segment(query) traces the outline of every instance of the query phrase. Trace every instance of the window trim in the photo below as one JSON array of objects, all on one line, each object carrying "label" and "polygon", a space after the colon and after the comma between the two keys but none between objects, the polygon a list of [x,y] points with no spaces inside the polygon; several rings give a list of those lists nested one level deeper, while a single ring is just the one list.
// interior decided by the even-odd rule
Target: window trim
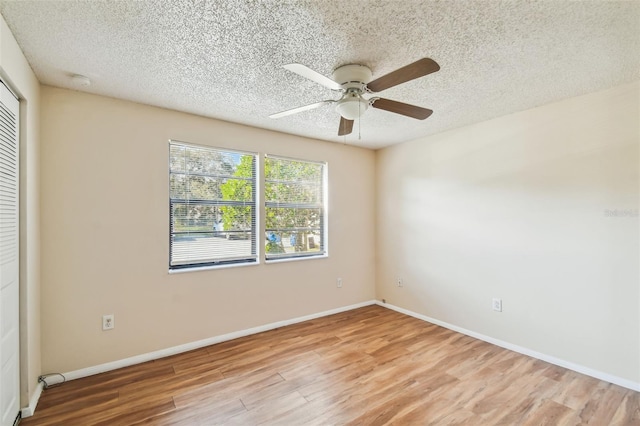
[{"label": "window trim", "polygon": [[[258,239],[259,235],[261,213],[260,204],[261,197],[260,188],[261,179],[260,166],[260,153],[254,152],[185,142],[174,139],[168,139],[168,162],[167,169],[168,173],[169,223],[169,256],[168,261],[169,273],[173,273],[242,266],[259,264],[261,256],[261,246]],[[217,260],[208,262],[188,263],[172,265],[173,246],[172,241],[173,232],[172,207],[174,203],[188,201],[214,205],[232,205],[238,201],[225,202],[218,200],[181,200],[175,201],[171,196],[171,146],[178,146],[243,155],[253,156],[254,178],[247,178],[248,181],[253,181],[252,201],[253,215],[251,234],[252,254],[248,257],[235,259]],[[220,175],[202,174],[202,176],[213,177]]]}]

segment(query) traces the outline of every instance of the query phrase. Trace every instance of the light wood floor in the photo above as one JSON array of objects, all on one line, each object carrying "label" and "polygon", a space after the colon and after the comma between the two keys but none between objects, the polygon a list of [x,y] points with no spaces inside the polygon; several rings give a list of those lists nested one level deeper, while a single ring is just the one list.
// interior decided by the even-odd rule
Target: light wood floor
[{"label": "light wood floor", "polygon": [[375,424],[561,425],[588,424],[599,425],[640,425],[640,393],[629,390],[518,354],[378,306],[371,306],[211,346],[190,352],[78,380],[44,391],[34,416],[23,420],[21,425],[210,425],[219,424],[242,425],[267,424],[292,425]]}]

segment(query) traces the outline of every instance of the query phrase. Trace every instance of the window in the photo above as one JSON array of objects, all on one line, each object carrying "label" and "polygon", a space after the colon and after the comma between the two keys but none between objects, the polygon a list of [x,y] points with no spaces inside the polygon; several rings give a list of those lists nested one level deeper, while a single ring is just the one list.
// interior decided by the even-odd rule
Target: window
[{"label": "window", "polygon": [[256,155],[252,154],[215,149],[207,147],[189,145],[170,141],[170,269],[176,269],[212,265],[253,262],[257,262],[256,203]]},{"label": "window", "polygon": [[322,255],[326,254],[325,229],[326,212],[325,205],[325,176],[326,164],[270,156],[266,156],[265,163],[265,251],[267,260]]}]

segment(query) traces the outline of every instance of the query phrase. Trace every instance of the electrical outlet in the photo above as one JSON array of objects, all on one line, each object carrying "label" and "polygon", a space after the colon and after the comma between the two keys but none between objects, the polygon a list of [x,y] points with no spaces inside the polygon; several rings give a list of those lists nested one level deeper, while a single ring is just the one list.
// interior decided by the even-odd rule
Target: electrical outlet
[{"label": "electrical outlet", "polygon": [[110,330],[114,328],[115,326],[114,320],[114,316],[113,314],[109,314],[107,315],[103,315],[102,320],[102,327],[103,331],[106,330]]},{"label": "electrical outlet", "polygon": [[398,277],[396,281],[398,287],[403,287],[403,279],[400,277]]},{"label": "electrical outlet", "polygon": [[494,311],[502,312],[502,300],[498,298],[493,298],[492,303],[492,307]]},{"label": "electrical outlet", "polygon": [[343,279],[341,278],[337,278],[337,286],[338,288],[342,288],[343,284]]}]

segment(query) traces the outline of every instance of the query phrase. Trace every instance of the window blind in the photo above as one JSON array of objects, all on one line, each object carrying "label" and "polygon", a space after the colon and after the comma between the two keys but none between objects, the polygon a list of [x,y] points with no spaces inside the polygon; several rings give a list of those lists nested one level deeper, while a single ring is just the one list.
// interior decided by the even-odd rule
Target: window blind
[{"label": "window blind", "polygon": [[170,146],[170,269],[176,269],[203,266],[257,261],[256,240],[256,155],[252,154],[191,145],[171,141]]}]

